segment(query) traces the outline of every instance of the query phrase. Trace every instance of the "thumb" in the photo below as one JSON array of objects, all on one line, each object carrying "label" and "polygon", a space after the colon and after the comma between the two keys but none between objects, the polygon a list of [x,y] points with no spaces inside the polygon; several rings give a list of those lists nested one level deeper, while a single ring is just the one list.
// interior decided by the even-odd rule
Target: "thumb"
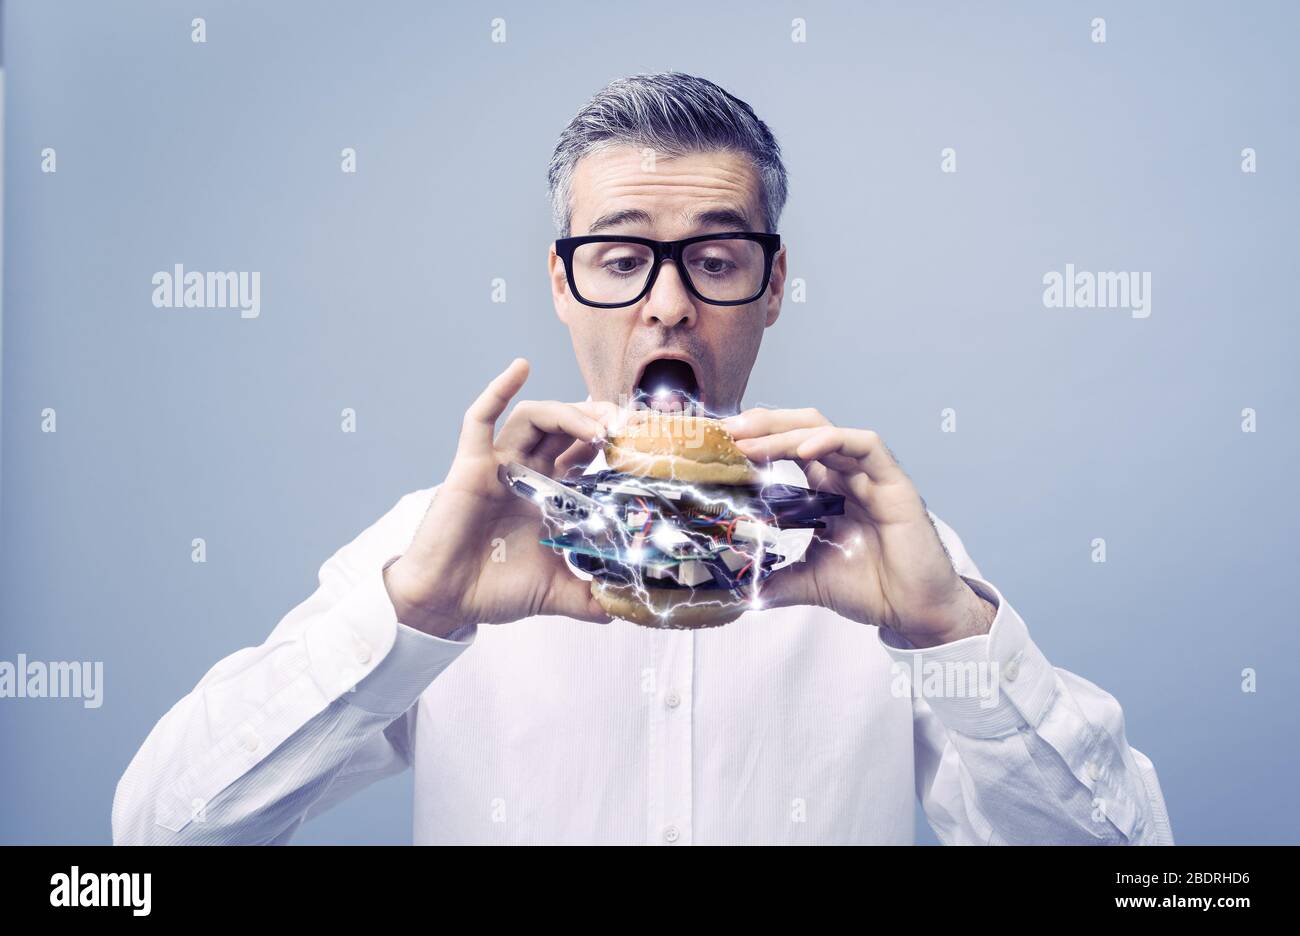
[{"label": "thumb", "polygon": [[543,613],[556,614],[594,623],[609,624],[614,619],[600,605],[592,595],[589,582],[579,578],[569,570],[566,568],[558,573],[543,608]]},{"label": "thumb", "polygon": [[758,595],[762,608],[776,608],[803,605],[816,604],[815,591],[811,578],[811,570],[808,561],[793,562],[786,567],[776,570],[759,585]]},{"label": "thumb", "polygon": [[552,476],[558,479],[568,478],[570,474],[577,475],[582,473],[601,451],[601,447],[586,441],[578,440],[571,445],[554,461]]}]

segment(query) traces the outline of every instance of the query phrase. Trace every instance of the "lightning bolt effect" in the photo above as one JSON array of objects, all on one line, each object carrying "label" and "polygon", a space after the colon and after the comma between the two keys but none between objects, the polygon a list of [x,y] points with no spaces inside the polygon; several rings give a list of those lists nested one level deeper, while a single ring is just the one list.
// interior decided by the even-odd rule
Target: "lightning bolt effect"
[{"label": "lightning bolt effect", "polygon": [[[827,526],[821,517],[843,514],[843,496],[772,481],[770,470],[761,472],[757,483],[730,485],[690,483],[677,477],[676,461],[669,457],[670,479],[651,478],[607,469],[573,479],[555,480],[518,464],[502,465],[499,478],[515,493],[536,503],[541,513],[545,532],[538,542],[566,554],[570,565],[635,597],[662,627],[693,626],[674,623],[673,616],[686,607],[762,608],[762,584],[786,556],[782,548],[782,531],[807,528],[815,540],[831,543],[816,533]],[[656,601],[650,590],[672,592],[672,602]],[[697,401],[690,400],[693,415],[708,415]]]}]

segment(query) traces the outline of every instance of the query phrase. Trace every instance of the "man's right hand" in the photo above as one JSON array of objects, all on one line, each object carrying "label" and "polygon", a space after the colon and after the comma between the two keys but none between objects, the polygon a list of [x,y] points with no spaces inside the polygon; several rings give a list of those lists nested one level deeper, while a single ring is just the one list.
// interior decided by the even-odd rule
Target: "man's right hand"
[{"label": "man's right hand", "polygon": [[539,509],[508,490],[498,477],[498,467],[512,460],[553,478],[586,466],[599,450],[597,443],[620,418],[616,405],[605,402],[518,401],[494,441],[495,424],[528,377],[529,363],[519,357],[487,386],[466,412],[455,458],[408,550],[385,571],[385,584],[401,623],[443,638],[465,624],[502,623],[540,614],[556,614],[605,624],[611,619],[590,595],[588,583],[572,574],[560,553],[539,543],[542,522]]}]

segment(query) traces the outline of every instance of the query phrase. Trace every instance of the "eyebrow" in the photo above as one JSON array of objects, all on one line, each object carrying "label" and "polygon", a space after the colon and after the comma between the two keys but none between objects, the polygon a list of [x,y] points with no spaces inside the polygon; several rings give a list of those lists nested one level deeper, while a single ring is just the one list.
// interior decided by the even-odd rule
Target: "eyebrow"
[{"label": "eyebrow", "polygon": [[738,232],[750,230],[748,218],[743,211],[728,208],[707,210],[694,215],[692,219],[693,226],[698,228],[709,227],[722,227],[732,229]]},{"label": "eyebrow", "polygon": [[646,212],[639,209],[626,209],[605,214],[596,219],[589,227],[588,232],[594,234],[606,229],[627,224],[642,224],[647,226],[651,224],[651,216]]},{"label": "eyebrow", "polygon": [[[742,211],[730,208],[707,209],[691,217],[692,226],[696,228],[720,227],[740,232],[750,230],[748,216]],[[597,218],[588,228],[588,233],[594,234],[612,228],[628,224],[640,224],[649,226],[652,222],[650,215],[642,209],[626,209],[607,213]]]}]

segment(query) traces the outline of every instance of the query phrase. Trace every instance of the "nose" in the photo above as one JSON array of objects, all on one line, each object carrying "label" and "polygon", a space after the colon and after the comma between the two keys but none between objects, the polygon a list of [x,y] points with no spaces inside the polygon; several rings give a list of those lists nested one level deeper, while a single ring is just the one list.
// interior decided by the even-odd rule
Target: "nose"
[{"label": "nose", "polygon": [[672,328],[682,324],[692,327],[698,314],[692,297],[683,283],[675,261],[665,260],[662,264],[652,289],[642,309],[641,318],[647,324],[659,324],[667,328]]}]

